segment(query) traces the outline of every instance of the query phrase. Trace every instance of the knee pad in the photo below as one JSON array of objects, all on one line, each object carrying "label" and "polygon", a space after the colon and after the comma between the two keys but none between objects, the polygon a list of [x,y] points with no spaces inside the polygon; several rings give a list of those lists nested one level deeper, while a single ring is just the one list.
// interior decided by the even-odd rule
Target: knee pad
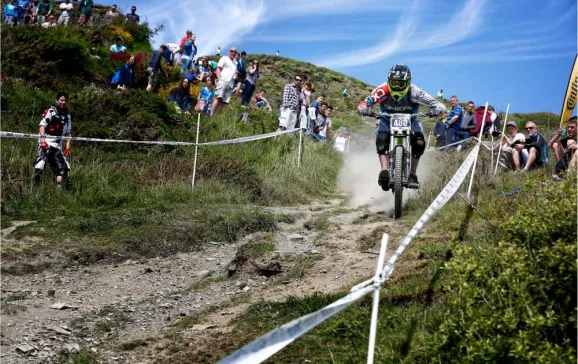
[{"label": "knee pad", "polygon": [[425,150],[425,146],[426,146],[423,134],[419,133],[414,133],[410,138],[410,142],[412,149],[412,156],[415,158],[420,158],[423,154]]},{"label": "knee pad", "polygon": [[390,133],[386,132],[378,132],[376,138],[376,142],[377,154],[380,155],[386,155],[389,153],[390,139]]}]

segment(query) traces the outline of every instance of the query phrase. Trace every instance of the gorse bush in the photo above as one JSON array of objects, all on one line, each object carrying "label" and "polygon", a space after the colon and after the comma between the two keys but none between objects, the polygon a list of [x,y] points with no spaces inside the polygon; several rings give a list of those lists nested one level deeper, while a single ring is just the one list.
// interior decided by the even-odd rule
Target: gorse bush
[{"label": "gorse bush", "polygon": [[477,363],[486,362],[549,363],[575,362],[577,338],[576,315],[577,296],[576,261],[576,179],[571,179],[561,184],[550,184],[546,186],[534,182],[527,184],[527,188],[534,191],[528,203],[520,205],[518,213],[503,226],[504,235],[497,245],[461,246],[454,251],[455,256],[446,266],[443,290],[446,294],[448,307],[445,319],[435,334],[435,349],[431,354],[431,359],[446,362]]}]

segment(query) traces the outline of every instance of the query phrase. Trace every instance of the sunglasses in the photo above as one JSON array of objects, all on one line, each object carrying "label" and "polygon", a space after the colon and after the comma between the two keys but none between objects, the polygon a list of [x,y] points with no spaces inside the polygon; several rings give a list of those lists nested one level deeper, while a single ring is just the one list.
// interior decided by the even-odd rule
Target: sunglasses
[{"label": "sunglasses", "polygon": [[230,50],[231,53],[239,53],[235,50]]},{"label": "sunglasses", "polygon": [[535,129],[535,127],[526,127],[525,130],[528,130]]}]

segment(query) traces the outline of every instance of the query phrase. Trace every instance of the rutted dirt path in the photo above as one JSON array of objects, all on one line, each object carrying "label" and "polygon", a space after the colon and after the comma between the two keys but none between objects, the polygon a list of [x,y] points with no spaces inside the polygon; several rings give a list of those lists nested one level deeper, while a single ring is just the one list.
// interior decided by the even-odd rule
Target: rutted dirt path
[{"label": "rutted dirt path", "polygon": [[[329,293],[369,277],[374,273],[378,248],[359,246],[359,238],[377,229],[389,230],[394,222],[387,215],[369,213],[363,209],[354,210],[341,207],[343,200],[335,200],[328,203],[289,208],[270,208],[271,212],[297,216],[295,222],[279,224],[279,230],[273,234],[251,234],[235,244],[208,243],[203,251],[141,261],[126,261],[117,265],[101,265],[83,266],[22,276],[2,275],[1,361],[8,363],[42,363],[56,361],[61,352],[73,352],[84,349],[96,352],[102,363],[148,363],[168,354],[162,338],[167,331],[178,331],[179,335],[200,341],[205,336],[227,331],[229,322],[252,303],[263,300],[281,300],[291,295],[302,296],[318,291]],[[274,243],[274,250],[248,258],[240,256],[241,247],[264,239]],[[19,244],[9,237],[13,230],[1,232],[4,243]],[[136,350],[130,350],[147,338],[154,338],[153,343]],[[195,325],[194,318],[200,316],[203,321]]]}]

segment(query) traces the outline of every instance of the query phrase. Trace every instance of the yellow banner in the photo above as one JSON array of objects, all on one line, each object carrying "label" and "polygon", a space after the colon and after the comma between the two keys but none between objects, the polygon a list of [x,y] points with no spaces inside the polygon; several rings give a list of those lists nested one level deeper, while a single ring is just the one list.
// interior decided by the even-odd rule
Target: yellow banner
[{"label": "yellow banner", "polygon": [[569,118],[570,118],[575,107],[578,99],[578,55],[577,53],[573,66],[567,88],[561,113],[560,126],[563,126]]}]

